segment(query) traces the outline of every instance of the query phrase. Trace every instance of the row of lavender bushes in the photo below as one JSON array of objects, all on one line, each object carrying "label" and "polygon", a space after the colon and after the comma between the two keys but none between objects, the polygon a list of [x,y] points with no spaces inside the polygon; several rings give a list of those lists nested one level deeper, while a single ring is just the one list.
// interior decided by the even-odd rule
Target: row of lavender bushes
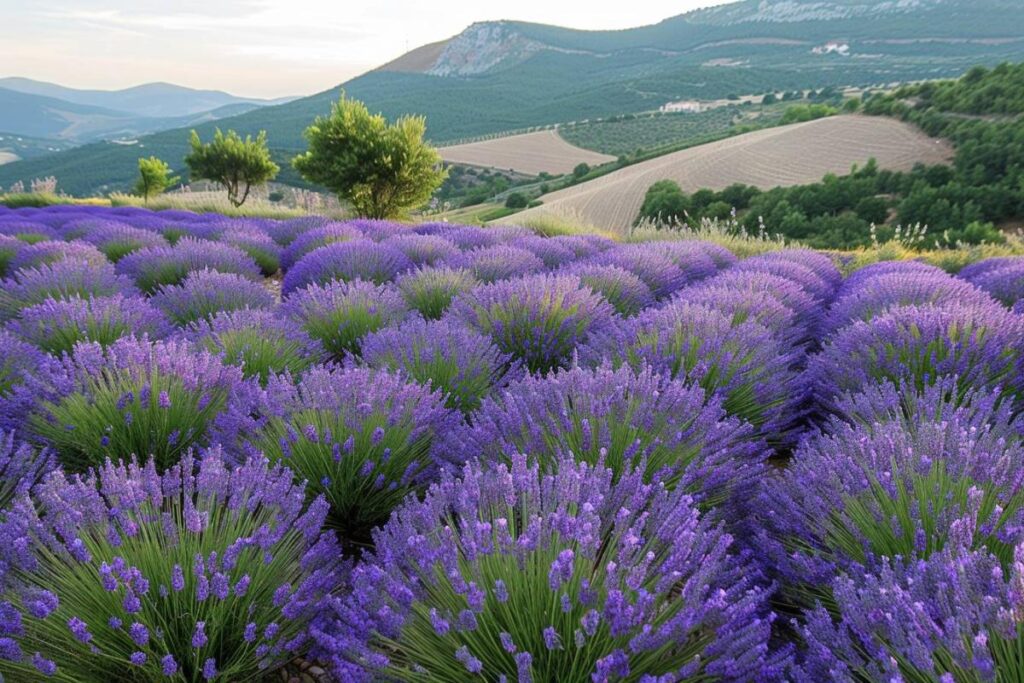
[{"label": "row of lavender bushes", "polygon": [[[1024,547],[1023,540],[1024,258],[988,259],[953,276],[921,262],[880,262],[843,277],[830,257],[804,249],[783,250],[739,260],[724,248],[696,240],[622,245],[597,236],[539,237],[524,229],[315,219],[272,221],[128,208],[55,207],[0,211],[0,540],[0,671],[13,680],[253,680],[298,657],[323,662],[338,680],[538,681],[821,680],[1024,680]],[[282,302],[265,278],[281,273]]]}]

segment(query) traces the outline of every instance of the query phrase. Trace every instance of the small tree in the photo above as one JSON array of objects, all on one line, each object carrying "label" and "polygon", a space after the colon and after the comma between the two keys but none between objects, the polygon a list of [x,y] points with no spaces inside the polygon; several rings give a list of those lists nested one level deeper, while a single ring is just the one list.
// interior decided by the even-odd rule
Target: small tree
[{"label": "small tree", "polygon": [[191,134],[191,152],[185,159],[193,179],[206,179],[219,183],[227,189],[229,200],[235,208],[244,204],[252,187],[261,185],[273,179],[280,169],[271,159],[266,140],[266,132],[262,130],[255,139],[247,135],[244,140],[232,129],[225,135],[218,128],[212,142],[204,144],[194,129]]},{"label": "small tree", "polygon": [[180,178],[176,176],[171,177],[170,165],[154,156],[138,159],[139,177],[135,187],[135,192],[147,202],[149,198],[162,194],[167,188],[179,182]]},{"label": "small tree", "polygon": [[436,150],[423,140],[426,126],[424,117],[403,116],[390,126],[381,114],[371,115],[362,102],[346,99],[343,94],[327,117],[319,117],[303,132],[309,144],[309,150],[293,160],[293,166],[307,180],[327,187],[352,206],[359,215],[372,218],[394,218],[427,201],[447,176],[447,170],[441,167],[441,159]]},{"label": "small tree", "polygon": [[509,194],[504,205],[510,209],[522,209],[527,207],[529,200],[527,196],[520,192],[514,192]]},{"label": "small tree", "polygon": [[576,179],[580,179],[588,174],[591,170],[590,166],[586,163],[580,162],[573,170],[573,175]]}]

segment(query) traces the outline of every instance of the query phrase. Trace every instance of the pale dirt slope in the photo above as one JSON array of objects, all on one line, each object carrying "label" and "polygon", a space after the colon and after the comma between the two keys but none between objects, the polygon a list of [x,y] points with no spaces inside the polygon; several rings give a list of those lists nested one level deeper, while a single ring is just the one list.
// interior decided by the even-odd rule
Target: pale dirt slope
[{"label": "pale dirt slope", "polygon": [[439,148],[439,152],[444,160],[449,162],[514,171],[529,175],[536,175],[543,171],[553,174],[570,173],[579,163],[586,163],[592,166],[612,161],[615,157],[580,148],[568,143],[553,130],[541,131]]},{"label": "pale dirt slope", "polygon": [[826,173],[847,174],[853,164],[863,164],[873,157],[883,169],[908,170],[916,163],[934,164],[947,163],[952,157],[952,147],[946,142],[930,138],[915,127],[892,118],[846,115],[762,130],[687,149],[624,168],[588,182],[542,196],[543,205],[518,214],[513,218],[524,218],[546,213],[580,219],[597,228],[622,232],[637,216],[647,190],[654,182],[664,179],[676,180],[684,191],[691,192],[701,188],[720,189],[734,183],[743,183],[765,189],[818,182]]}]

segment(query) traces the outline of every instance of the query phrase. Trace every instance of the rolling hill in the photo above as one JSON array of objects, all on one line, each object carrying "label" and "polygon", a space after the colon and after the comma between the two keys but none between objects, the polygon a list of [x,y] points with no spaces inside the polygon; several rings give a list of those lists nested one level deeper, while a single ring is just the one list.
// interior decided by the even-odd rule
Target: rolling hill
[{"label": "rolling hill", "polygon": [[17,77],[0,78],[0,88],[27,94],[44,96],[75,104],[109,109],[141,117],[167,118],[188,116],[208,112],[232,105],[249,105],[264,106],[280,104],[297,98],[291,97],[272,99],[246,98],[215,90],[200,90],[167,83],[149,83],[118,90],[88,90],[71,88],[52,83]]},{"label": "rolling hill", "polygon": [[546,130],[445,147],[438,150],[444,160],[451,163],[497,168],[530,175],[538,175],[541,171],[556,175],[570,172],[580,163],[596,165],[615,160],[615,157],[574,146],[565,140],[555,130]]},{"label": "rolling hill", "polygon": [[[275,158],[282,163],[305,147],[301,131],[318,115],[326,114],[342,90],[391,118],[407,113],[426,115],[429,136],[435,143],[529,127],[649,110],[668,101],[687,98],[716,99],[738,94],[840,85],[869,85],[958,75],[972,65],[1024,59],[1024,15],[1017,0],[744,0],[731,4],[680,15],[651,26],[615,31],[585,31],[511,21],[477,23],[449,40],[423,46],[375,70],[316,95],[198,126],[200,134],[209,138],[216,126],[253,134],[266,129]],[[18,162],[0,167],[0,186],[45,175],[56,175],[66,192],[87,194],[125,187],[132,181],[138,156],[156,154],[180,171],[189,133],[185,128],[142,137],[135,146],[98,143],[41,159]],[[285,173],[280,180],[295,181],[294,174]],[[843,54],[828,48],[845,45]]]},{"label": "rolling hill", "polygon": [[887,117],[836,116],[807,122],[761,130],[680,151],[627,167],[584,183],[544,195],[540,206],[515,215],[517,219],[546,214],[573,217],[604,230],[622,231],[633,222],[639,212],[646,191],[656,180],[673,179],[688,193],[703,188],[718,190],[735,183],[751,185],[764,189],[818,182],[826,173],[847,174],[853,164],[862,164],[875,157],[880,168],[907,171],[916,163],[934,164],[947,163],[953,156],[948,142],[931,138],[909,124]]}]

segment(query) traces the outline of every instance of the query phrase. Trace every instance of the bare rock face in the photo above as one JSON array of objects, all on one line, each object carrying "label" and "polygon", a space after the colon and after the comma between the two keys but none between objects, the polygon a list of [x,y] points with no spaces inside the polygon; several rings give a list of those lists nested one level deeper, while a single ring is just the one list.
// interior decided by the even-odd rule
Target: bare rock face
[{"label": "bare rock face", "polygon": [[500,65],[507,66],[522,62],[534,54],[546,48],[544,44],[528,38],[520,33],[512,26],[504,22],[480,22],[472,25],[456,37],[449,41],[433,66],[426,72],[431,75],[442,76],[469,76],[485,73]]}]

